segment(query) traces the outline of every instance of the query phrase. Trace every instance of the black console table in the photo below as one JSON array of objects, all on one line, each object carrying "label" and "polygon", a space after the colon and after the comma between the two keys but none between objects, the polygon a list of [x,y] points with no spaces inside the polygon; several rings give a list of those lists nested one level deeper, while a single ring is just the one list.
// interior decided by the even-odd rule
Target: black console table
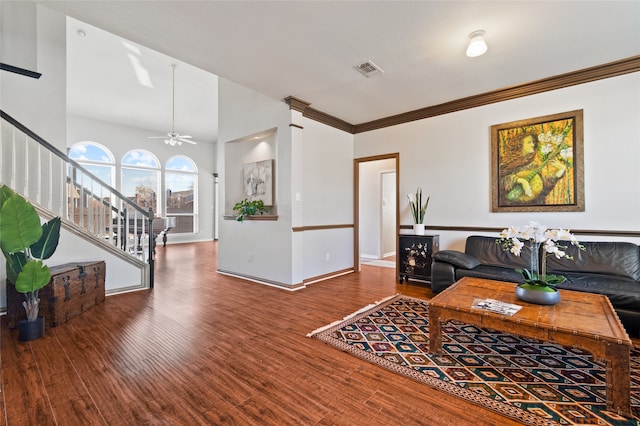
[{"label": "black console table", "polygon": [[431,282],[431,272],[432,254],[439,251],[439,235],[427,235],[399,234],[398,261],[398,270],[400,283],[410,280],[408,278]]}]

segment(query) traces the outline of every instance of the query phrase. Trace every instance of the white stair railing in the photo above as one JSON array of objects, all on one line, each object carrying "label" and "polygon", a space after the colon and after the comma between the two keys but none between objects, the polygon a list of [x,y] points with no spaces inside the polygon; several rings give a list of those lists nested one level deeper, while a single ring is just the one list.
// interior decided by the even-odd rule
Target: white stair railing
[{"label": "white stair railing", "polygon": [[99,240],[117,247],[129,255],[150,264],[149,286],[153,288],[153,256],[154,242],[152,225],[153,215],[152,210],[146,211],[115,189],[106,184],[90,172],[49,143],[4,112],[0,110],[1,123],[0,144],[0,181],[33,202],[48,210],[53,214],[67,220]]}]

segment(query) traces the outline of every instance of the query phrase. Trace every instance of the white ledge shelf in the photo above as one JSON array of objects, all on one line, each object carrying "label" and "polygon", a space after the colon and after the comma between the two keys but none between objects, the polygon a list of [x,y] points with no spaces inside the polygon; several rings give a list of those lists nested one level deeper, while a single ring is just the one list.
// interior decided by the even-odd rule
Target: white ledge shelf
[{"label": "white ledge shelf", "polygon": [[[278,215],[269,215],[265,214],[263,215],[252,215],[246,216],[244,220],[269,221],[277,221],[278,219]],[[236,220],[237,216],[235,215],[224,215],[223,218],[225,220]]]}]

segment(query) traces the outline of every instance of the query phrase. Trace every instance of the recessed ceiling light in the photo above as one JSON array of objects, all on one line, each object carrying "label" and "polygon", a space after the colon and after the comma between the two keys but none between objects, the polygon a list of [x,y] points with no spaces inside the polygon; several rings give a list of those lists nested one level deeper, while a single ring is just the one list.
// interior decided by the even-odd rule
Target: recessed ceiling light
[{"label": "recessed ceiling light", "polygon": [[78,36],[83,38],[86,37],[86,32],[84,30],[80,29],[76,31]]}]

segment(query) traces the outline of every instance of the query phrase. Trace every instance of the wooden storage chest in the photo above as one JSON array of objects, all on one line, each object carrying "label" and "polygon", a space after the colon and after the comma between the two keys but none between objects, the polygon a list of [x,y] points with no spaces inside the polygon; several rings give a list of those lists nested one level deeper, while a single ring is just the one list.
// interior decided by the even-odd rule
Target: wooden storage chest
[{"label": "wooden storage chest", "polygon": [[[52,277],[50,283],[39,291],[40,302],[39,315],[44,316],[46,326],[54,327],[62,324],[93,306],[105,300],[105,278],[106,266],[104,261],[90,261],[86,262],[71,263],[50,267]],[[22,303],[24,295],[16,291],[14,286],[7,281],[7,323],[9,328],[16,328],[19,320],[26,319],[26,314]]]}]

